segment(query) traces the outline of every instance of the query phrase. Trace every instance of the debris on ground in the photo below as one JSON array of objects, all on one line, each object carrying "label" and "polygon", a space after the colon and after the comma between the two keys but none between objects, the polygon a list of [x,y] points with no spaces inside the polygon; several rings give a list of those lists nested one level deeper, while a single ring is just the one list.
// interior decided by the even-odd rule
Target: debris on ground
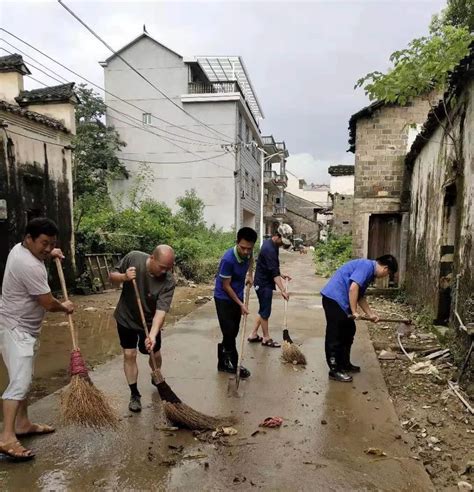
[{"label": "debris on ground", "polygon": [[378,448],[371,447],[367,449],[364,452],[369,455],[382,456],[387,456],[387,454],[382,450]]},{"label": "debris on ground", "polygon": [[[381,323],[367,323],[369,331],[384,377],[389,393],[401,422],[401,437],[410,446],[412,458],[421,462],[430,476],[436,490],[471,490],[468,488],[460,489],[458,484],[462,482],[469,484],[472,475],[464,473],[467,468],[466,463],[474,459],[472,452],[474,448],[474,418],[448,383],[457,377],[457,369],[452,353],[440,344],[435,334],[416,322],[411,326],[412,332],[402,340],[406,352],[415,354],[413,363],[408,360],[397,343],[398,331],[394,326],[383,327]],[[405,318],[416,319],[416,312],[410,306],[377,297],[371,300],[371,305],[379,314],[396,312]],[[468,396],[462,393],[463,398],[469,402]],[[384,359],[385,352],[389,352],[389,358]]]},{"label": "debris on ground", "polygon": [[264,419],[264,421],[259,424],[259,427],[267,427],[272,428],[279,427],[283,424],[283,419],[279,417],[268,417]]},{"label": "debris on ground", "polygon": [[197,297],[194,302],[199,305],[202,304],[204,304],[211,300],[213,298],[210,296],[197,296]]},{"label": "debris on ground", "polygon": [[381,350],[378,356],[379,360],[393,360],[397,359],[397,354],[393,352],[390,350]]},{"label": "debris on ground", "polygon": [[420,375],[427,375],[431,374],[435,375],[439,375],[439,372],[437,368],[429,361],[425,361],[423,362],[419,362],[414,364],[409,367],[409,371],[411,374]]},{"label": "debris on ground", "polygon": [[238,432],[235,428],[231,427],[221,427],[211,433],[213,434],[211,434],[213,438],[216,438],[224,436],[232,436],[237,434]]}]

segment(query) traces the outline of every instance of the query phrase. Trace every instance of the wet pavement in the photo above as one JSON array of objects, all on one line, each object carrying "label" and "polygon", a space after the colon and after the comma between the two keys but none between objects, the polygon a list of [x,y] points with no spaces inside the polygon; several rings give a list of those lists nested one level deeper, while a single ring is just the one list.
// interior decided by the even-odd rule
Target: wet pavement
[{"label": "wet pavement", "polygon": [[[163,345],[164,373],[170,386],[186,403],[203,412],[215,415],[235,415],[238,419],[236,436],[203,442],[187,430],[167,431],[156,389],[151,385],[145,357],[141,357],[139,383],[144,409],[141,414],[130,415],[127,409],[129,393],[122,370],[122,361],[119,356],[98,367],[92,374],[95,384],[107,394],[122,418],[119,431],[99,434],[83,429],[61,427],[58,423],[59,392],[44,398],[33,404],[31,414],[36,421],[58,424],[58,431],[52,435],[23,441],[38,453],[34,462],[19,464],[0,462],[0,489],[5,490],[93,490],[97,488],[128,490],[251,490],[259,488],[267,490],[355,490],[418,491],[433,490],[422,464],[412,458],[383,380],[379,365],[363,322],[359,325],[353,359],[364,368],[351,385],[328,381],[324,353],[324,314],[318,292],[325,280],[316,278],[310,255],[282,254],[285,265],[284,272],[293,276],[288,317],[290,333],[308,358],[308,366],[304,368],[280,362],[280,350],[254,344],[245,346],[245,364],[252,372],[252,378],[241,383],[243,398],[227,397],[228,376],[216,372],[216,346],[220,336],[213,303],[209,302],[182,319],[164,332]],[[276,295],[271,322],[271,334],[280,340],[283,316],[283,301]],[[274,415],[284,418],[282,428],[262,430],[252,436],[264,418]],[[367,448],[380,448],[387,456],[366,455]],[[251,297],[251,312],[256,312],[255,296]]]}]

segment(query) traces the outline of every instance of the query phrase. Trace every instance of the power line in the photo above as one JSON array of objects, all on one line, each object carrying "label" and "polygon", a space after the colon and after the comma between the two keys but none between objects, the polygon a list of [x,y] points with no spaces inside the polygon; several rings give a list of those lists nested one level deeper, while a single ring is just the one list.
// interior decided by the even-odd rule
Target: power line
[{"label": "power line", "polygon": [[[107,94],[128,105],[137,109],[141,112],[148,112],[148,111],[128,101],[123,99],[88,79],[55,59],[19,37],[4,28],[0,27],[0,30],[6,33],[27,46],[67,71]],[[214,137],[200,133],[182,126],[177,125],[154,114],[150,113],[157,120],[176,128],[186,132],[195,134],[208,139],[216,139]],[[168,130],[157,127],[155,127],[161,130],[170,133]],[[234,142],[227,141],[227,143],[231,144]],[[1,40],[5,41],[2,37]],[[181,137],[185,138],[187,137],[183,136]]]},{"label": "power line", "polygon": [[[16,132],[10,129],[8,129],[8,133],[10,133],[23,137],[50,145],[55,145],[63,148],[69,145],[71,144],[60,144],[52,142],[37,138],[31,136]],[[5,130],[4,128],[5,132],[7,132],[6,128]]]},{"label": "power line", "polygon": [[[206,158],[196,159],[198,160],[182,161],[153,161],[146,159],[135,159],[125,158],[118,156],[117,157],[118,159],[129,162],[143,162],[151,164],[185,164],[201,162],[208,160]],[[216,156],[210,157],[211,159],[221,157],[227,154],[228,153],[224,153]],[[224,169],[231,170],[229,169],[224,167]]]},{"label": "power line", "polygon": [[203,122],[177,104],[165,93],[142,74],[118,53],[76,14],[61,0],[58,0],[58,3],[76,19],[80,23],[97,39],[105,46],[134,72],[141,78],[162,95],[177,108],[182,112],[187,115],[201,125],[218,134],[223,135],[227,140],[228,136],[222,133]]}]

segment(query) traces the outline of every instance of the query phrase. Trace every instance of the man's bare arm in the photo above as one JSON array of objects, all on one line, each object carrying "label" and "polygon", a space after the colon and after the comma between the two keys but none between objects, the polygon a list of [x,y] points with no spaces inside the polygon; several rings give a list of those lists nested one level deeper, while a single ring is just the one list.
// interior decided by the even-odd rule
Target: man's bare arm
[{"label": "man's bare arm", "polygon": [[64,312],[68,314],[72,314],[74,310],[73,302],[67,301],[61,302],[57,299],[49,292],[49,293],[37,296],[38,303],[47,311],[50,312]]}]

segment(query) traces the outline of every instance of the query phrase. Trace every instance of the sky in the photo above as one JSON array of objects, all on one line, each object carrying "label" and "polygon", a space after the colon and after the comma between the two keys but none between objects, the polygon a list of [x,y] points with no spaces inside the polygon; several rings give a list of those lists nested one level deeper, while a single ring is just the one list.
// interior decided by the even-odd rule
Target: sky
[{"label": "sky", "polygon": [[[308,182],[321,183],[328,182],[327,168],[331,165],[353,163],[353,154],[348,153],[348,121],[351,115],[369,103],[362,89],[353,90],[356,81],[367,73],[376,70],[385,71],[389,66],[389,57],[392,52],[406,46],[412,39],[426,34],[431,17],[445,6],[445,0],[397,0],[255,1],[233,2],[225,0],[204,2],[196,1],[95,1],[63,0],[73,10],[116,50],[143,32],[143,23],[151,36],[183,56],[204,55],[242,55],[265,116],[261,126],[263,134],[273,134],[276,140],[284,140],[290,153],[287,168]],[[103,87],[103,71],[97,62],[108,57],[111,53],[54,0],[16,1],[0,0],[0,26],[43,51]],[[5,40],[38,59],[38,55],[0,30],[0,48],[15,51]],[[42,58],[44,64],[70,79],[71,75]],[[33,75],[50,85],[58,83],[32,69]],[[28,78],[25,89],[40,86]],[[0,49],[0,56],[8,53]]]}]

